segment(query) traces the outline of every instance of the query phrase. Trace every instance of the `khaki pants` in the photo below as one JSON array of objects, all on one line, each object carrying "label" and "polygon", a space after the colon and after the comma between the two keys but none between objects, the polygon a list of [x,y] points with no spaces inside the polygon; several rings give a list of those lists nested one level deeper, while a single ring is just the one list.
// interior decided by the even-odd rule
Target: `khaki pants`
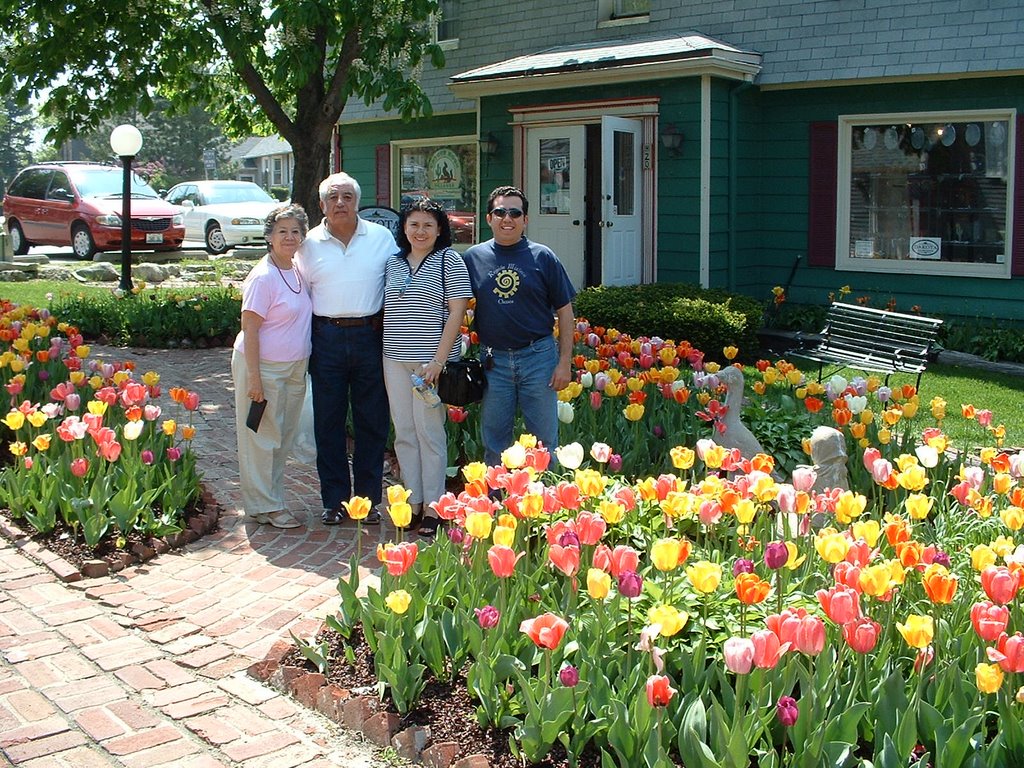
[{"label": "khaki pants", "polygon": [[247,367],[243,354],[235,350],[232,355],[231,364],[235,390],[236,424],[242,505],[247,515],[253,516],[287,509],[284,498],[285,466],[296,437],[306,390],[305,380],[308,361],[282,362],[260,361],[260,372],[267,405],[257,432],[253,432],[245,424],[251,402],[247,396]]}]

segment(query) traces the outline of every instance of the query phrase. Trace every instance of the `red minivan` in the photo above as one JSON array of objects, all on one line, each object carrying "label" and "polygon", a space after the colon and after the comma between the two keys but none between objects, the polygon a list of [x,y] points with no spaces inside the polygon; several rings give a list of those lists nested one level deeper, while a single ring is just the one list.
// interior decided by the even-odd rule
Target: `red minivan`
[{"label": "red minivan", "polygon": [[[119,166],[80,162],[56,162],[33,165],[21,171],[11,183],[3,200],[3,211],[15,254],[23,256],[31,245],[71,246],[78,259],[90,259],[97,251],[120,250],[122,245],[123,169]],[[131,250],[174,250],[179,248],[184,238],[184,224],[179,210],[159,197],[149,185],[133,173],[131,184]]]}]

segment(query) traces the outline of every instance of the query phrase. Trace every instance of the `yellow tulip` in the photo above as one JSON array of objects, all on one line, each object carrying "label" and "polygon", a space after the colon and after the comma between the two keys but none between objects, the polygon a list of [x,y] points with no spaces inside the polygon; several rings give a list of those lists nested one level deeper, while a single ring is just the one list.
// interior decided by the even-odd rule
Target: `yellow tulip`
[{"label": "yellow tulip", "polygon": [[50,447],[52,435],[48,434],[38,435],[32,442],[32,445],[39,451],[46,451]]},{"label": "yellow tulip", "polygon": [[24,425],[25,421],[25,415],[20,411],[15,409],[9,412],[2,421],[7,426],[13,431],[16,431]]},{"label": "yellow tulip", "polygon": [[523,517],[529,519],[535,518],[541,515],[544,510],[544,497],[536,493],[525,493],[520,504],[520,512]]},{"label": "yellow tulip", "polygon": [[995,564],[997,556],[994,550],[986,544],[979,544],[972,549],[971,557],[972,568],[979,573],[983,571],[987,568]]},{"label": "yellow tulip", "polygon": [[488,538],[491,532],[493,521],[491,515],[486,512],[470,512],[466,514],[465,522],[465,526],[467,533],[474,538],[482,540]]},{"label": "yellow tulip", "polygon": [[910,647],[921,649],[928,647],[934,638],[934,623],[932,617],[927,615],[913,615],[908,616],[905,623],[897,623],[897,629]]},{"label": "yellow tulip", "polygon": [[738,522],[743,525],[748,525],[752,523],[757,511],[757,507],[751,499],[741,499],[735,505],[733,509],[734,514]]},{"label": "yellow tulip", "polygon": [[903,413],[902,408],[897,405],[892,405],[883,412],[882,417],[885,424],[891,427],[898,423],[902,417]]},{"label": "yellow tulip", "polygon": [[1008,536],[998,536],[991,544],[992,549],[998,557],[1005,558],[1015,550],[1015,544],[1013,538]]},{"label": "yellow tulip", "polygon": [[517,469],[523,466],[526,460],[526,448],[518,442],[501,452],[501,464],[508,469]]},{"label": "yellow tulip", "polygon": [[853,523],[852,529],[854,537],[865,541],[869,547],[875,547],[881,533],[880,523],[876,520],[864,520]]},{"label": "yellow tulip", "polygon": [[842,524],[847,525],[851,523],[853,519],[859,517],[863,512],[866,507],[867,502],[867,498],[860,494],[850,491],[844,491],[838,498],[836,504],[835,514],[837,521]]},{"label": "yellow tulip", "polygon": [[643,417],[645,409],[643,405],[638,403],[631,403],[623,409],[623,413],[626,419],[634,422],[638,421]]},{"label": "yellow tulip", "polygon": [[407,502],[402,501],[396,503],[390,504],[387,509],[390,517],[395,526],[401,528],[405,528],[410,525],[412,516],[412,508]]},{"label": "yellow tulip", "polygon": [[902,414],[904,418],[911,419],[915,417],[919,408],[919,403],[915,396],[915,398],[903,404],[902,409]]},{"label": "yellow tulip", "polygon": [[675,635],[684,627],[688,617],[686,613],[680,611],[673,606],[661,604],[651,607],[648,613],[648,622],[652,625],[656,624],[660,626],[660,635],[663,637],[669,637]]},{"label": "yellow tulip", "polygon": [[730,345],[723,348],[723,356],[728,360],[733,360],[738,354],[738,348]]},{"label": "yellow tulip", "polygon": [[387,493],[388,503],[392,505],[407,502],[412,492],[399,485],[392,485],[387,488]]},{"label": "yellow tulip", "polygon": [[667,572],[673,570],[678,567],[681,547],[681,543],[678,539],[670,538],[662,538],[654,542],[651,547],[650,554],[651,561],[657,569],[663,572]]},{"label": "yellow tulip", "polygon": [[716,444],[712,444],[704,453],[704,462],[707,468],[715,470],[720,468],[728,452],[725,448]]},{"label": "yellow tulip", "polygon": [[873,411],[869,409],[864,409],[859,415],[859,420],[862,425],[869,425],[873,423],[875,415]]},{"label": "yellow tulip", "polygon": [[120,386],[125,382],[131,378],[131,374],[128,371],[122,370],[115,372],[112,377],[112,381],[117,385]]},{"label": "yellow tulip", "polygon": [[779,492],[778,484],[769,474],[764,474],[757,477],[755,482],[750,489],[750,493],[759,501],[766,503],[775,500]]},{"label": "yellow tulip", "polygon": [[999,495],[1006,495],[1010,491],[1014,484],[1014,480],[1010,474],[1003,472],[999,472],[994,475],[992,479],[992,488],[993,492]]},{"label": "yellow tulip", "polygon": [[720,364],[713,362],[707,362],[704,366],[705,371],[712,374],[717,373],[720,369]]},{"label": "yellow tulip", "polygon": [[675,446],[670,450],[670,454],[673,465],[676,469],[687,470],[693,467],[695,457],[695,453],[692,449],[682,446]]},{"label": "yellow tulip", "polygon": [[43,426],[46,422],[48,418],[46,414],[41,411],[32,411],[27,415],[27,419],[32,426],[38,428]]},{"label": "yellow tulip", "polygon": [[512,548],[515,541],[515,530],[508,527],[498,525],[494,527],[492,538],[494,544],[507,547]]},{"label": "yellow tulip", "polygon": [[526,449],[533,449],[537,447],[538,442],[537,437],[529,433],[522,433],[516,442]]},{"label": "yellow tulip", "polygon": [[589,568],[587,574],[587,587],[588,593],[593,600],[602,600],[606,598],[610,590],[611,578],[609,574],[602,570],[597,568]]},{"label": "yellow tulip", "polygon": [[94,390],[100,389],[103,385],[104,381],[102,377],[99,374],[95,374],[88,379],[89,386]]},{"label": "yellow tulip", "polygon": [[587,469],[583,470],[577,470],[574,475],[574,479],[582,495],[586,497],[595,497],[600,495],[604,491],[607,481],[601,473],[592,469]]},{"label": "yellow tulip", "polygon": [[518,522],[515,516],[510,513],[502,513],[496,519],[496,526],[508,528],[514,531],[518,526]]},{"label": "yellow tulip", "polygon": [[343,503],[349,517],[354,520],[361,520],[366,518],[372,508],[372,502],[368,498],[360,496],[355,496],[349,501]]},{"label": "yellow tulip", "polygon": [[686,569],[687,576],[693,588],[699,592],[706,594],[713,592],[718,588],[722,577],[722,566],[708,561],[698,561]]},{"label": "yellow tulip", "polygon": [[617,502],[605,499],[601,501],[598,507],[598,513],[604,519],[607,524],[612,525],[619,523],[625,517],[625,507],[621,504]]},{"label": "yellow tulip", "polygon": [[787,372],[786,377],[787,382],[792,386],[797,386],[802,382],[804,377],[802,372],[797,369],[793,369]]},{"label": "yellow tulip", "polygon": [[1017,531],[1024,527],[1024,509],[1017,506],[1010,506],[1000,511],[1000,518],[1004,524],[1012,531]]},{"label": "yellow tulip", "polygon": [[72,371],[69,375],[69,379],[76,387],[80,387],[85,382],[86,378],[85,372],[81,371]]},{"label": "yellow tulip", "polygon": [[904,584],[907,570],[898,559],[892,559],[884,562],[890,568],[890,578],[891,582],[895,587]]},{"label": "yellow tulip", "polygon": [[929,482],[925,469],[918,465],[914,465],[897,474],[897,480],[900,486],[908,491],[917,492],[922,491]]},{"label": "yellow tulip", "polygon": [[674,519],[694,518],[698,507],[699,498],[691,494],[680,491],[670,491],[660,505],[663,512],[670,517]]},{"label": "yellow tulip", "polygon": [[930,406],[932,415],[937,421],[941,421],[946,418],[946,411],[947,403],[941,396],[934,396],[930,402]]},{"label": "yellow tulip", "polygon": [[22,456],[26,454],[28,449],[26,444],[21,441],[10,442],[9,449],[12,454],[16,456]]},{"label": "yellow tulip", "polygon": [[162,432],[167,436],[173,437],[176,431],[177,427],[175,420],[171,419],[167,419],[162,424]]},{"label": "yellow tulip", "polygon": [[997,663],[990,664],[980,663],[976,667],[976,684],[979,691],[986,694],[993,694],[998,692],[1002,685],[1004,678],[1004,672]]},{"label": "yellow tulip", "polygon": [[862,591],[866,594],[873,597],[880,597],[886,593],[890,588],[890,578],[891,570],[889,566],[884,563],[864,567],[860,572],[859,583]]},{"label": "yellow tulip", "polygon": [[467,483],[473,483],[485,480],[487,471],[487,465],[483,462],[473,462],[466,465],[462,468],[462,474]]},{"label": "yellow tulip", "polygon": [[795,543],[787,540],[786,545],[789,556],[784,566],[789,570],[794,570],[800,567],[806,559],[806,555],[799,555],[799,552]]},{"label": "yellow tulip", "polygon": [[87,409],[90,414],[102,415],[106,413],[108,406],[106,402],[97,400],[91,400],[87,405]]},{"label": "yellow tulip", "polygon": [[762,378],[766,385],[770,386],[778,380],[780,373],[775,367],[768,367],[762,374]]},{"label": "yellow tulip", "polygon": [[920,520],[926,519],[934,505],[935,499],[925,494],[917,493],[909,494],[905,502],[905,506],[907,511],[913,519]]},{"label": "yellow tulip", "polygon": [[815,536],[815,548],[821,558],[827,562],[833,564],[840,562],[846,557],[850,544],[844,535],[830,528],[825,528]]},{"label": "yellow tulip", "polygon": [[890,430],[884,428],[878,430],[878,440],[881,445],[888,445],[891,440],[891,434]]},{"label": "yellow tulip", "polygon": [[411,602],[411,595],[405,590],[400,590],[391,591],[385,598],[385,603],[390,610],[399,615],[406,613]]}]

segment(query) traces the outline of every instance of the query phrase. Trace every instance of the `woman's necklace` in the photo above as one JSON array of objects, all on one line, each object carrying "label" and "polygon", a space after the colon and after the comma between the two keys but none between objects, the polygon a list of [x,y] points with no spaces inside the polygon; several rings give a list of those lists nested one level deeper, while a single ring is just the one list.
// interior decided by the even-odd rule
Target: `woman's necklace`
[{"label": "woman's necklace", "polygon": [[282,280],[291,292],[298,295],[301,291],[301,277],[297,271],[295,273],[297,280],[297,287],[293,289],[285,277],[282,270],[277,263],[273,256],[268,256],[277,270]]}]

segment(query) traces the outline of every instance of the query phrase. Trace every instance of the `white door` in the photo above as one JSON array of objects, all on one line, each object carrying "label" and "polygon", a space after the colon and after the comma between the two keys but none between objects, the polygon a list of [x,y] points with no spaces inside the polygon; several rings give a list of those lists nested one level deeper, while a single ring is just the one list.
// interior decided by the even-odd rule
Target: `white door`
[{"label": "white door", "polygon": [[527,235],[530,240],[544,244],[552,249],[564,266],[573,285],[578,290],[585,287],[584,235],[585,131],[584,126],[560,126],[528,129],[527,137],[526,166],[526,194],[531,202]]},{"label": "white door", "polygon": [[602,263],[601,282],[605,285],[627,285],[641,283],[642,270],[641,161],[642,121],[606,116],[602,118],[602,212],[601,245]]}]

